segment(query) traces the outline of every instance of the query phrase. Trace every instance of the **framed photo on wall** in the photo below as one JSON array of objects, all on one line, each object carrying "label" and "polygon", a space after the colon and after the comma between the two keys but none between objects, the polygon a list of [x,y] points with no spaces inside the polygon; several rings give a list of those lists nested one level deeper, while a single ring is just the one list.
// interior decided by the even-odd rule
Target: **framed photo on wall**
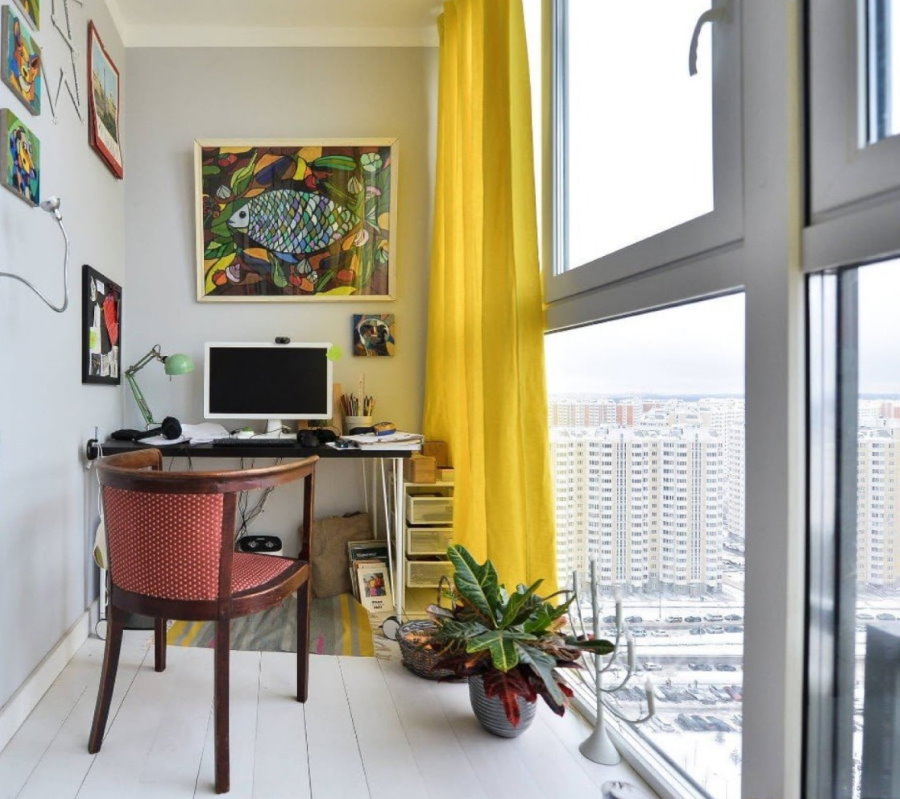
[{"label": "framed photo on wall", "polygon": [[119,385],[121,381],[121,327],[122,293],[121,287],[88,265],[83,265],[82,306],[82,383],[94,383]]},{"label": "framed photo on wall", "polygon": [[0,145],[4,148],[0,159],[2,163],[2,185],[31,205],[37,205],[40,201],[40,142],[27,126],[9,109],[0,109]]},{"label": "framed photo on wall", "polygon": [[320,140],[205,140],[195,142],[197,261],[197,297],[199,301],[263,301],[392,300],[395,292],[397,139],[324,139]]},{"label": "framed photo on wall", "polygon": [[88,122],[89,142],[114,175],[120,179],[124,175],[120,138],[119,106],[120,86],[119,72],[106,50],[94,25],[91,21],[88,26],[88,71],[90,86],[88,101]]},{"label": "framed photo on wall", "polygon": [[5,5],[0,8],[0,74],[0,78],[22,102],[31,114],[39,115],[41,111],[41,87],[43,66],[41,52],[21,18],[11,6]]}]

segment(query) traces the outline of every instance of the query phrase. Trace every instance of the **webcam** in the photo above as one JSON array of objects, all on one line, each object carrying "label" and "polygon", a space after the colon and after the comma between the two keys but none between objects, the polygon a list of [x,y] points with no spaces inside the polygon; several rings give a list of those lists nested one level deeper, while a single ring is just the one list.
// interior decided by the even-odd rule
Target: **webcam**
[{"label": "webcam", "polygon": [[275,343],[284,345],[289,344],[292,340],[288,337],[280,336],[275,338]]}]

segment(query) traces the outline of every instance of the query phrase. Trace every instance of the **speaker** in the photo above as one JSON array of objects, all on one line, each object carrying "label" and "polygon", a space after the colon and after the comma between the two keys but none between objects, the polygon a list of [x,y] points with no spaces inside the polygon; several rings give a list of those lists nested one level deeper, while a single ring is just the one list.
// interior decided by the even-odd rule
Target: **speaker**
[{"label": "speaker", "polygon": [[274,555],[280,555],[282,552],[282,543],[280,538],[276,536],[266,535],[249,535],[239,539],[237,543],[237,549],[241,552],[248,553]]},{"label": "speaker", "polygon": [[173,417],[165,417],[160,426],[143,431],[131,429],[123,429],[115,431],[110,435],[113,440],[119,440],[136,441],[154,436],[161,435],[170,440],[177,438],[182,435],[182,428],[179,420]]}]

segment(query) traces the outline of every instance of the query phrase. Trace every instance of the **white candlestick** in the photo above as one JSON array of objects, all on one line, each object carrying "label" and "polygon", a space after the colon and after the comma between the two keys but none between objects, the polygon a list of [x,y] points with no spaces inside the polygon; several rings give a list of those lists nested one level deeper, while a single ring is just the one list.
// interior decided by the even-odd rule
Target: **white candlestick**
[{"label": "white candlestick", "polygon": [[626,636],[627,648],[627,661],[629,670],[633,670],[635,663],[635,654],[633,638],[629,632]]},{"label": "white candlestick", "polygon": [[645,685],[648,707],[648,712],[651,716],[655,714],[655,697],[653,684],[650,678],[648,676]]},{"label": "white candlestick", "polygon": [[621,628],[623,620],[622,609],[622,605],[621,600],[617,599],[615,607],[616,611],[616,624],[617,628]]}]

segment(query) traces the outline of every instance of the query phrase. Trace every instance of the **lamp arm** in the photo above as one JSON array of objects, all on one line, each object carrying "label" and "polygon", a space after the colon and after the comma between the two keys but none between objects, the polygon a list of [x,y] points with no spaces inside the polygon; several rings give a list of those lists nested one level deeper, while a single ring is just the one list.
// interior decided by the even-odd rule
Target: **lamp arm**
[{"label": "lamp arm", "polygon": [[153,421],[151,412],[141,390],[136,381],[134,375],[133,370],[129,369],[126,373],[125,377],[131,389],[137,405],[145,421],[148,426],[152,425]]},{"label": "lamp arm", "polygon": [[7,277],[18,281],[24,284],[29,288],[49,307],[54,311],[58,313],[64,312],[68,305],[69,300],[68,283],[69,241],[66,231],[61,218],[57,214],[55,217],[58,224],[63,235],[65,243],[64,268],[63,272],[64,282],[64,297],[61,305],[57,306],[50,302],[31,282],[17,274],[5,272],[0,272],[0,277]]}]

